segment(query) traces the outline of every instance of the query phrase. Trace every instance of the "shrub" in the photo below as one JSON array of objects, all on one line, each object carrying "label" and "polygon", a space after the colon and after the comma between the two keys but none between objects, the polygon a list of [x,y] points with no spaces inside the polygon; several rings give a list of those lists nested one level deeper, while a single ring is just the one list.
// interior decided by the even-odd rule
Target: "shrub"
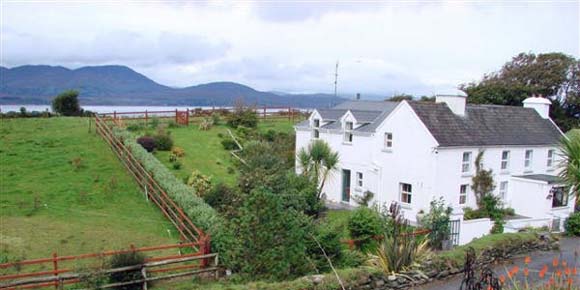
[{"label": "shrub", "polygon": [[412,267],[417,261],[428,258],[431,253],[428,248],[428,239],[420,240],[411,235],[406,234],[409,227],[408,220],[406,220],[400,210],[400,206],[396,203],[392,203],[389,209],[389,213],[392,221],[392,227],[384,234],[384,238],[375,252],[375,256],[370,262],[381,269],[385,274],[390,275]]},{"label": "shrub", "polygon": [[65,116],[77,116],[82,114],[82,112],[78,99],[79,92],[75,90],[68,90],[63,92],[54,98],[52,102],[52,110],[55,112]]},{"label": "shrub", "polygon": [[212,119],[206,118],[204,118],[200,124],[199,127],[200,130],[205,131],[209,130],[213,127],[214,123],[213,123]]},{"label": "shrub", "polygon": [[373,199],[374,197],[374,193],[370,191],[366,190],[362,195],[357,195],[353,196],[353,200],[360,206],[368,207]]},{"label": "shrub", "polygon": [[443,198],[436,200],[435,199],[430,202],[430,210],[419,222],[421,226],[427,229],[431,230],[431,232],[428,236],[430,246],[435,249],[442,249],[443,245],[443,241],[449,239],[449,235],[451,231],[449,223],[450,221],[450,215],[452,211],[451,207],[445,205]]},{"label": "shrub", "polygon": [[358,246],[364,251],[368,250],[376,245],[375,238],[382,234],[383,226],[382,220],[379,214],[375,210],[365,207],[359,207],[350,215],[348,222],[348,229],[352,239],[354,239]]},{"label": "shrub", "polygon": [[[109,268],[119,268],[129,266],[139,265],[145,263],[145,257],[141,253],[137,252],[130,252],[113,255],[109,263]],[[127,282],[142,279],[141,269],[126,271],[113,273],[109,274],[110,282],[114,283]],[[126,290],[134,290],[142,289],[142,284],[137,283],[128,285],[115,287],[115,289]]]},{"label": "shrub", "polygon": [[181,169],[182,165],[180,162],[174,162],[172,166],[174,170],[177,170]]},{"label": "shrub", "polygon": [[225,139],[221,141],[221,143],[224,149],[229,151],[230,150],[238,150],[239,148],[235,141],[230,139]]},{"label": "shrub", "polygon": [[148,152],[153,152],[156,148],[156,143],[154,138],[146,136],[141,136],[143,137],[139,137],[136,142],[142,146]]},{"label": "shrub", "polygon": [[[318,273],[319,272],[326,272],[331,270],[330,266],[324,254],[332,261],[335,267],[342,259],[342,245],[340,241],[340,232],[338,229],[330,227],[326,224],[320,224],[316,229],[315,235],[308,237],[307,243],[307,252]],[[321,250],[324,249],[324,252]]]},{"label": "shrub", "polygon": [[149,127],[152,129],[157,129],[158,125],[159,127],[160,121],[158,118],[152,118],[149,124]]},{"label": "shrub", "polygon": [[134,123],[134,124],[127,125],[126,129],[129,131],[140,131],[144,129],[144,127],[143,125],[138,123]]},{"label": "shrub", "polygon": [[211,119],[214,125],[220,125],[221,121],[220,114],[218,112],[214,112],[213,114],[212,112]]},{"label": "shrub", "polygon": [[193,171],[189,178],[188,177],[187,185],[192,187],[197,195],[202,197],[208,192],[211,190],[211,178],[207,176],[202,174],[197,170],[193,170]]},{"label": "shrub", "polygon": [[174,163],[172,162],[176,162],[178,158],[176,157],[178,156],[172,153],[169,155],[169,162]]},{"label": "shrub", "polygon": [[173,147],[171,151],[172,153],[173,154],[177,156],[177,157],[181,157],[185,156],[185,152],[183,148],[179,147]]},{"label": "shrub", "polygon": [[155,141],[157,149],[163,151],[170,151],[173,146],[173,140],[170,135],[170,134],[166,132],[163,130],[158,130],[158,133],[153,137]]},{"label": "shrub", "polygon": [[576,212],[568,217],[566,220],[565,225],[566,234],[568,235],[575,236],[580,236],[580,212]]},{"label": "shrub", "polygon": [[222,214],[226,217],[231,218],[237,216],[238,211],[242,204],[243,200],[241,195],[237,189],[228,186],[220,183],[215,186],[204,195],[203,196],[204,200],[211,206]]},{"label": "shrub", "polygon": [[258,118],[254,108],[244,106],[243,103],[238,102],[235,106],[234,111],[230,114],[226,116],[227,123],[228,127],[237,128],[240,126],[251,128],[257,128]]}]

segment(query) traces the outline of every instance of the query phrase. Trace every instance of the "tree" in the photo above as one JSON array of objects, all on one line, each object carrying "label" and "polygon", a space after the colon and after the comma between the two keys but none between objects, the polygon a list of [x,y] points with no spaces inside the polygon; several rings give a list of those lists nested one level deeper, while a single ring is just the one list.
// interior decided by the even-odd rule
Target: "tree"
[{"label": "tree", "polygon": [[402,100],[412,101],[414,97],[413,96],[413,95],[402,93],[404,94],[396,94],[391,97],[386,99],[385,101],[390,101],[395,102],[404,101]]},{"label": "tree", "polygon": [[240,244],[240,256],[237,260],[243,273],[254,278],[261,278],[275,280],[286,279],[306,274],[312,267],[304,261],[308,261],[307,248],[307,240],[310,239],[309,234],[313,231],[310,219],[301,213],[286,207],[281,196],[273,193],[263,188],[258,188],[250,193],[240,211],[240,218],[235,220],[235,225]]},{"label": "tree", "polygon": [[502,67],[499,71],[484,75],[483,79],[479,82],[475,82],[460,85],[460,89],[468,95],[468,102],[479,104],[491,104],[515,106],[521,106],[524,99],[534,94],[540,94],[548,98],[552,101],[550,116],[564,132],[580,125],[580,60],[562,53],[548,53],[544,54],[520,53]]},{"label": "tree", "polygon": [[478,154],[475,161],[476,173],[472,178],[472,183],[471,187],[474,193],[478,207],[481,208],[484,206],[483,201],[484,197],[491,194],[495,188],[493,177],[493,173],[491,169],[487,170],[484,169],[482,162],[485,150],[481,150]]},{"label": "tree", "polygon": [[576,197],[576,201],[578,201],[580,197],[580,134],[574,134],[570,133],[567,137],[562,138],[560,148],[563,158],[560,164],[561,169],[560,176],[564,181],[570,188]]},{"label": "tree", "polygon": [[54,98],[52,102],[52,110],[55,112],[65,116],[79,116],[82,112],[78,99],[79,92],[75,90],[68,90],[63,92]]},{"label": "tree", "polygon": [[333,152],[329,145],[324,141],[320,140],[316,140],[309,145],[307,149],[301,148],[298,154],[298,161],[302,170],[302,174],[312,179],[315,183],[319,185],[318,194],[318,199],[320,199],[324,185],[329,175],[334,171],[338,169],[339,157],[338,152]]}]

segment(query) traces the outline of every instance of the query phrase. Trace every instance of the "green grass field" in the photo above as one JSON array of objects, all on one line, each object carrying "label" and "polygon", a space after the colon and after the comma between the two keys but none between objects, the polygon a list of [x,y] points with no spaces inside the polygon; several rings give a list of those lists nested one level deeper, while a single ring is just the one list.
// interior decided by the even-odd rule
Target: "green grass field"
[{"label": "green grass field", "polygon": [[55,251],[60,255],[93,252],[107,249],[127,248],[133,242],[136,247],[176,242],[178,238],[176,231],[153,204],[146,201],[143,194],[103,140],[93,132],[88,133],[88,119],[74,118],[59,118],[39,119],[1,119],[0,130],[0,258],[15,259],[45,257]]},{"label": "green grass field", "polygon": [[[229,138],[226,125],[213,126],[210,130],[204,131],[200,130],[198,124],[192,124],[188,126],[167,129],[170,131],[174,141],[174,145],[183,148],[186,155],[178,159],[182,166],[179,170],[173,169],[173,165],[169,160],[170,151],[158,151],[153,154],[164,164],[180,179],[187,179],[194,169],[195,169],[206,175],[211,176],[213,184],[222,183],[232,185],[236,183],[237,177],[230,152],[224,149],[221,144],[222,138],[218,137],[218,134],[222,134],[225,138]],[[260,131],[275,130],[281,132],[293,132],[293,123],[288,120],[269,120],[267,121],[260,121],[258,128]]]}]

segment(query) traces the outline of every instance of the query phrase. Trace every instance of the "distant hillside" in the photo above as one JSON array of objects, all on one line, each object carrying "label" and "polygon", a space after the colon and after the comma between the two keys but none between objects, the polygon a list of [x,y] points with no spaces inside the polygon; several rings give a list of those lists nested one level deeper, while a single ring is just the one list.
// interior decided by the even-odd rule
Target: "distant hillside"
[{"label": "distant hillside", "polygon": [[80,99],[82,104],[91,105],[178,105],[201,106],[222,106],[231,105],[238,99],[242,98],[246,104],[278,106],[324,107],[344,101],[329,94],[289,94],[257,91],[250,87],[241,84],[230,82],[217,82],[192,86],[183,88],[173,88],[159,84],[139,73],[125,66],[112,65],[84,67],[72,70],[61,66],[27,65],[8,69],[0,66],[0,104],[48,104],[56,94],[68,89],[75,89],[80,91]]}]

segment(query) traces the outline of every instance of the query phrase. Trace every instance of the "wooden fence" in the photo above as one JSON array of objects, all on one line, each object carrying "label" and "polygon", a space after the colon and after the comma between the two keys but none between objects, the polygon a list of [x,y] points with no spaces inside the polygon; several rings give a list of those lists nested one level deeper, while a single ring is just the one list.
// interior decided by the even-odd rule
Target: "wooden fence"
[{"label": "wooden fence", "polygon": [[[84,277],[106,275],[118,272],[141,271],[141,278],[128,282],[100,285],[99,288],[109,288],[132,284],[143,284],[143,289],[147,288],[147,282],[168,279],[209,272],[218,273],[218,254],[185,253],[182,251],[192,251],[189,249],[203,247],[200,242],[184,243],[137,248],[132,245],[129,249],[77,255],[65,256],[59,256],[55,252],[51,257],[0,264],[0,289],[24,289],[50,287],[61,289],[66,285],[82,282]],[[107,257],[124,253],[138,252],[143,253],[172,250],[178,249],[178,254],[170,255],[164,253],[160,255],[147,257],[144,264],[111,269],[106,269],[99,261]],[[77,265],[80,261],[92,266],[96,270],[91,272],[80,272],[70,267]],[[24,270],[35,266],[41,270]],[[47,264],[53,269],[46,270]],[[174,264],[183,264],[177,266]]]},{"label": "wooden fence", "polygon": [[[99,114],[103,118],[109,117],[116,121],[124,119],[139,120],[145,120],[146,122],[154,118],[163,119],[161,118],[172,119],[178,124],[186,125],[197,120],[201,117],[208,117],[216,113],[217,113],[223,116],[233,112],[235,108],[218,108],[214,107],[210,109],[205,109],[201,108],[181,110],[176,109],[174,110],[152,111],[117,112],[105,113]],[[307,115],[306,111],[290,107],[253,107],[253,109],[261,120],[283,120],[285,119],[293,122],[298,121]]]}]

